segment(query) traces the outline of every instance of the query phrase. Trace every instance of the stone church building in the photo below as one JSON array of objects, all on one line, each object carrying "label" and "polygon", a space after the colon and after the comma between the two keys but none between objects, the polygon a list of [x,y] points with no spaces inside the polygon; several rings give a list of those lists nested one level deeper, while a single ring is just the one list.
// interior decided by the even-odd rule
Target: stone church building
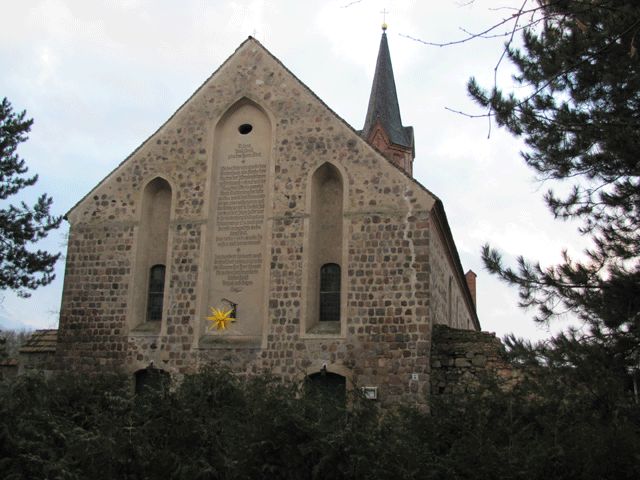
[{"label": "stone church building", "polygon": [[[91,371],[120,370],[136,376],[152,367],[179,377],[210,363],[223,364],[242,375],[266,372],[290,381],[327,375],[349,388],[365,388],[368,395],[384,403],[428,404],[432,385],[432,344],[436,324],[467,331],[480,331],[475,305],[475,273],[463,271],[441,200],[413,178],[414,130],[402,124],[387,39],[383,30],[367,114],[361,132],[348,125],[262,45],[250,36],[156,132],[67,213],[70,229],[63,297],[55,357],[57,366]],[[226,329],[216,330],[207,319],[213,307],[230,313],[233,320]]]}]

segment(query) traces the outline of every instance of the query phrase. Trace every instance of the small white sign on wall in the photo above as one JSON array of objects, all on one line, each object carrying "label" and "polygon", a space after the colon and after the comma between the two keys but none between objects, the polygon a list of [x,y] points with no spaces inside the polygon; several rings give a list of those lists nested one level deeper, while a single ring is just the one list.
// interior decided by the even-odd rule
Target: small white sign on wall
[{"label": "small white sign on wall", "polygon": [[376,400],[378,397],[378,387],[367,386],[361,388],[364,398],[370,400]]}]

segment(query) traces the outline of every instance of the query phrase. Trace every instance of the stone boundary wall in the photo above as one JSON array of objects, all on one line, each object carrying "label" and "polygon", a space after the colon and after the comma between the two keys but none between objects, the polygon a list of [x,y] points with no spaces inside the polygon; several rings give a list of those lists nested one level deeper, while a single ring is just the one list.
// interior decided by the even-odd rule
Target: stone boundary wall
[{"label": "stone boundary wall", "polygon": [[431,367],[431,391],[432,397],[447,395],[456,395],[476,391],[480,381],[488,376],[503,382],[507,386],[512,385],[518,376],[518,371],[507,360],[504,346],[499,338],[493,333],[456,329],[441,325],[434,325],[432,334]]}]

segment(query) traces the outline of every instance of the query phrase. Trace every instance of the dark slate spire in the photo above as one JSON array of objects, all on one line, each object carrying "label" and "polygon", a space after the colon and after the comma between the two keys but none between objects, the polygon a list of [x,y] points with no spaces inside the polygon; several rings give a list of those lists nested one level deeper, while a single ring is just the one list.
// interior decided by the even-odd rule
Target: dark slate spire
[{"label": "dark slate spire", "polygon": [[377,122],[379,122],[391,142],[396,145],[407,148],[413,149],[413,127],[403,127],[401,119],[393,72],[386,34],[386,25],[383,25],[383,30],[371,92],[362,136],[368,140]]}]

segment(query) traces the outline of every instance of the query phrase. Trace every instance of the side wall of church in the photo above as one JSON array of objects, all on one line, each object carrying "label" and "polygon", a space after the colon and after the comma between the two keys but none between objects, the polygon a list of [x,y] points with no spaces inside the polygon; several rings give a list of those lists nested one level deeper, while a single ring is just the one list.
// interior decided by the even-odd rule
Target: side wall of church
[{"label": "side wall of church", "polygon": [[474,324],[463,293],[466,288],[465,280],[458,275],[451,259],[451,255],[447,253],[446,244],[443,236],[436,228],[437,221],[434,214],[431,218],[434,228],[434,233],[430,239],[430,283],[429,287],[430,297],[430,314],[434,324],[440,324],[460,329],[475,330]]},{"label": "side wall of church", "polygon": [[[152,365],[180,376],[209,363],[225,364],[241,375],[265,371],[293,381],[323,369],[345,376],[351,387],[376,386],[382,402],[409,401],[426,405],[429,392],[431,321],[445,321],[442,284],[451,272],[430,219],[434,198],[370,147],[256,42],[247,41],[185,105],[68,215],[71,226],[59,336],[58,360],[67,368],[120,369],[130,373]],[[313,225],[311,184],[314,173],[328,162],[342,185],[341,245],[332,247],[332,262],[341,264],[340,317],[334,322],[318,322],[309,299],[319,293],[310,287],[314,262],[309,257]],[[143,249],[143,191],[157,177],[170,186],[172,196],[166,244],[166,271],[161,321],[149,321],[136,312],[136,260]],[[263,181],[244,196],[258,198],[264,217],[257,233],[245,232],[238,224],[229,231],[222,229],[223,221],[234,221],[223,208],[225,182],[239,182],[233,171],[245,172],[244,160],[251,171],[247,182]],[[271,130],[269,139],[253,144],[248,134],[246,142],[220,148],[219,123],[232,108],[247,103]],[[237,305],[238,318],[227,332],[212,330],[205,321],[211,307],[224,306],[238,298],[244,299]],[[262,291],[243,298],[243,289],[264,284]],[[239,266],[235,272],[227,268],[230,257]],[[246,200],[239,197],[233,201],[242,206]],[[470,322],[461,314],[459,323]]]}]

